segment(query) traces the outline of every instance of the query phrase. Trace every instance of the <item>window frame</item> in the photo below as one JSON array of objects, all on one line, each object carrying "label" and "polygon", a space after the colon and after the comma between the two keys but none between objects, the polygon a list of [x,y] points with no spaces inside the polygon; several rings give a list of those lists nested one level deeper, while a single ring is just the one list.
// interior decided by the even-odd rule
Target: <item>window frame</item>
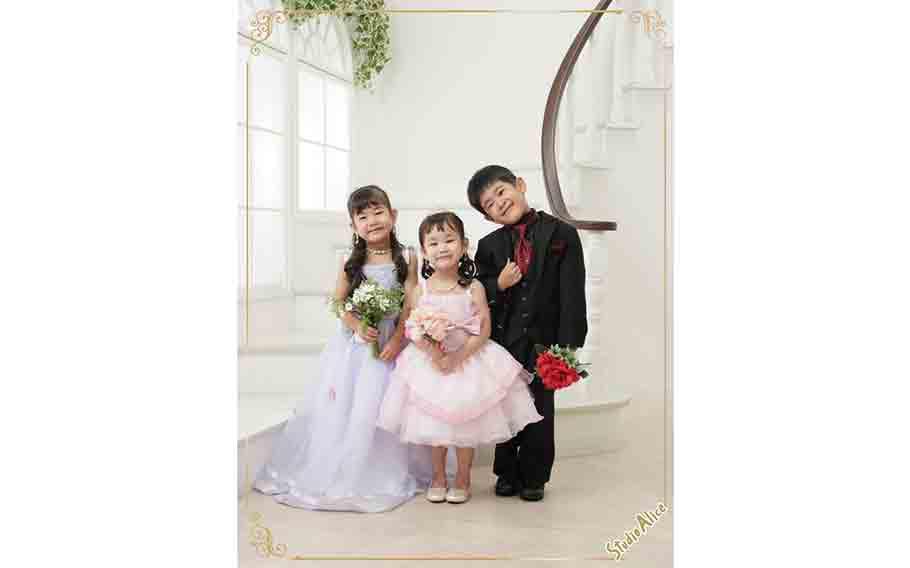
[{"label": "window frame", "polygon": [[[323,207],[319,209],[300,209],[298,204],[300,163],[299,154],[301,143],[315,143],[323,148],[323,170],[327,174],[327,148],[346,152],[348,157],[347,185],[345,199],[351,190],[354,148],[354,100],[356,93],[353,83],[353,77],[346,77],[298,57],[296,51],[296,42],[289,41],[286,49],[267,43],[261,43],[262,54],[247,57],[273,57],[285,62],[285,131],[282,135],[285,158],[284,208],[280,211],[284,219],[285,239],[285,266],[282,280],[279,285],[251,286],[249,301],[256,302],[290,298],[295,296],[294,284],[295,246],[298,231],[312,225],[333,224],[346,225],[349,221],[346,210],[327,209],[328,197],[328,175],[323,176]],[[302,70],[321,77],[323,93],[323,144],[300,137],[299,108],[299,77]],[[327,140],[328,118],[327,86],[331,80],[344,86],[348,97],[348,134],[349,148],[345,149],[329,144]],[[254,41],[252,37],[238,30],[238,49],[249,50]],[[244,302],[246,292],[244,279],[242,275],[238,285],[238,300]],[[341,67],[345,69],[353,69],[353,61],[343,61]],[[340,51],[340,57],[351,58],[350,49]],[[256,210],[277,211],[277,208],[262,208],[250,207],[251,212]],[[246,207],[242,201],[237,205],[241,215]],[[244,129],[244,120],[237,119],[238,128]],[[264,130],[251,124],[251,129]],[[242,164],[241,171],[245,171],[246,164]]]},{"label": "window frame", "polygon": [[[328,161],[326,148],[347,153],[348,157],[348,186],[346,196],[350,191],[353,156],[353,103],[355,94],[353,80],[342,77],[335,73],[296,57],[296,62],[293,80],[294,97],[292,103],[294,116],[293,125],[293,197],[292,207],[293,215],[297,220],[324,223],[348,220],[347,211],[336,209],[329,209],[326,205],[328,201]],[[323,134],[323,142],[306,139],[300,134],[299,113],[299,78],[301,70],[316,75],[321,79],[322,90]],[[300,168],[299,151],[302,144],[311,144],[321,147],[323,151],[323,207],[319,209],[301,209],[299,205],[299,176]],[[349,148],[345,149],[328,143],[328,106],[327,87],[330,81],[343,84],[349,98],[348,111],[348,134]]]}]

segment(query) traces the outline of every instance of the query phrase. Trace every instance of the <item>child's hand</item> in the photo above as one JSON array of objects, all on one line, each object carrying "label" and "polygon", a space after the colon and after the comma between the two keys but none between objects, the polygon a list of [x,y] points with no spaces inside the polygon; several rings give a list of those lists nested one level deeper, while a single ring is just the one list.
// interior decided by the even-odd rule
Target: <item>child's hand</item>
[{"label": "child's hand", "polygon": [[463,360],[457,353],[445,353],[438,361],[434,361],[434,364],[438,370],[444,374],[449,374],[458,368],[462,364]]},{"label": "child's hand", "polygon": [[513,286],[522,279],[523,275],[517,264],[510,260],[507,263],[501,272],[497,280],[498,287],[502,292]]},{"label": "child's hand", "polygon": [[432,363],[434,367],[438,371],[443,374],[448,374],[449,370],[448,363],[445,359],[445,355],[440,357],[432,359]]},{"label": "child's hand", "polygon": [[422,351],[429,354],[430,352],[431,343],[427,339],[424,335],[416,338],[412,337],[411,338],[412,343]]},{"label": "child's hand", "polygon": [[379,358],[384,361],[391,361],[395,359],[402,350],[404,346],[404,339],[401,335],[396,333],[387,343],[380,354]]},{"label": "child's hand", "polygon": [[357,335],[367,343],[371,343],[377,341],[379,336],[378,330],[375,327],[359,326],[356,329]]},{"label": "child's hand", "polygon": [[422,336],[417,339],[413,340],[416,346],[435,360],[442,356],[443,353],[438,344],[430,340],[426,336]]},{"label": "child's hand", "polygon": [[431,343],[427,342],[429,343],[428,352],[434,362],[438,361],[444,357],[445,353],[440,345],[435,343]]}]

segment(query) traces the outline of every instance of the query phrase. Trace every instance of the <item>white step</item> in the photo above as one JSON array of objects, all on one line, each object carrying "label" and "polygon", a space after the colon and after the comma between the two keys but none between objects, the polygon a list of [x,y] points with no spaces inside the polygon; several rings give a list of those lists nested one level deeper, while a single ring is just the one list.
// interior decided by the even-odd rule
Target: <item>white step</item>
[{"label": "white step", "polygon": [[637,130],[641,127],[641,123],[636,121],[624,121],[622,122],[612,121],[607,123],[606,127],[608,131],[613,130],[617,130],[621,131],[628,130]]},{"label": "white step", "polygon": [[671,86],[670,84],[649,83],[645,84],[632,83],[623,86],[623,92],[630,92],[653,93],[661,93],[670,90]]},{"label": "white step", "polygon": [[301,396],[307,391],[312,382],[317,379],[319,355],[323,345],[317,344],[285,345],[279,346],[262,346],[241,350],[238,361],[239,379],[239,392],[243,394],[296,393]]}]

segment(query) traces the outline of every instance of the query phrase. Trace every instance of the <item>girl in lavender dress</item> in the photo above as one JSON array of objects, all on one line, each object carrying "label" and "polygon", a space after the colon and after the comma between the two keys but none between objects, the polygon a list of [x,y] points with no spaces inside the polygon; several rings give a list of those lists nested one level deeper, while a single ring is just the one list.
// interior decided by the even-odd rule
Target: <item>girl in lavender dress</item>
[{"label": "girl in lavender dress", "polygon": [[[429,448],[409,446],[376,426],[378,411],[390,378],[393,362],[405,343],[403,324],[397,326],[394,314],[383,319],[376,327],[364,328],[353,314],[346,312],[341,319],[340,330],[328,343],[320,357],[320,379],[314,395],[289,420],[274,448],[269,460],[257,476],[254,487],[286,505],[311,509],[369,512],[387,511],[404,503],[428,486],[430,471]],[[347,203],[355,233],[353,250],[339,272],[335,298],[343,303],[360,284],[371,278],[387,289],[397,286],[411,287],[416,284],[416,256],[398,242],[393,228],[397,215],[384,191],[375,186],[366,186],[353,192]],[[379,357],[374,356],[372,343],[378,341],[381,349]]]},{"label": "girl in lavender dress", "polygon": [[[425,497],[432,502],[462,503],[470,499],[470,473],[475,445],[500,443],[512,438],[528,424],[542,419],[535,409],[528,385],[532,377],[502,346],[490,341],[490,315],[483,285],[473,279],[474,265],[466,253],[467,245],[462,221],[453,212],[432,214],[420,224],[419,237],[424,257],[423,276],[427,279],[407,292],[406,309],[414,313],[405,326],[412,341],[400,355],[380,411],[378,423],[382,428],[397,433],[403,442],[433,446],[433,479]],[[445,465],[448,446],[456,447],[457,469],[453,487],[447,489]]]}]

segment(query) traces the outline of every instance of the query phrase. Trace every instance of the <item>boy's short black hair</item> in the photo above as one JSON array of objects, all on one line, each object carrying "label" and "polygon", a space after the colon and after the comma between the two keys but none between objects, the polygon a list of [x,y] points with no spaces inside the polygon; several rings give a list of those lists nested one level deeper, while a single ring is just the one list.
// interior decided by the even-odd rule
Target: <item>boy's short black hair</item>
[{"label": "boy's short black hair", "polygon": [[498,181],[503,181],[512,185],[517,184],[517,179],[513,172],[507,168],[499,165],[489,165],[480,169],[473,175],[468,184],[467,191],[468,200],[472,206],[483,215],[487,215],[480,203],[481,195],[490,185]]}]

